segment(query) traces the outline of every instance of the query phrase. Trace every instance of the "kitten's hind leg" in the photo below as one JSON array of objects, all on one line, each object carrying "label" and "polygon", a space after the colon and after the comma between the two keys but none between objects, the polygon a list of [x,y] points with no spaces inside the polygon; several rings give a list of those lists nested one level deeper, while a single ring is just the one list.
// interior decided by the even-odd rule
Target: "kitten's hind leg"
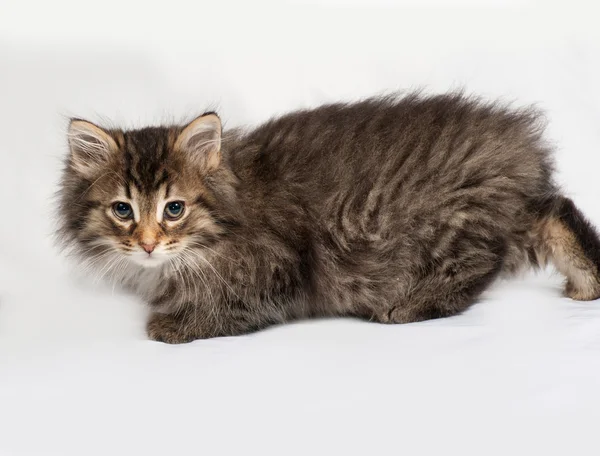
[{"label": "kitten's hind leg", "polygon": [[505,251],[504,243],[500,240],[485,239],[481,237],[459,233],[453,246],[452,252],[448,252],[446,260],[432,264],[427,274],[416,279],[414,284],[397,303],[375,316],[376,320],[383,323],[407,323],[451,316],[462,312],[475,302],[478,296],[492,283],[502,270]]},{"label": "kitten's hind leg", "polygon": [[600,240],[596,231],[570,199],[559,196],[551,215],[540,221],[535,233],[538,243],[536,250],[542,261],[549,260],[555,265],[556,269],[566,277],[565,294],[575,300],[593,300],[600,297]]}]

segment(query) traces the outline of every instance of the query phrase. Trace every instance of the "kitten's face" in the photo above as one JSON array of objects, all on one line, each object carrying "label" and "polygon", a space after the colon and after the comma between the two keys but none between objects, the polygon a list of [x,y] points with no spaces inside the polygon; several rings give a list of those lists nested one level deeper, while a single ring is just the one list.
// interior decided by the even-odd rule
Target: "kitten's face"
[{"label": "kitten's face", "polygon": [[109,248],[126,257],[133,262],[145,267],[159,266],[169,259],[185,253],[187,248],[200,246],[209,241],[205,239],[217,233],[218,229],[205,204],[202,189],[195,192],[183,185],[177,185],[177,181],[164,183],[146,191],[138,189],[134,184],[118,184],[112,179],[108,178],[114,185],[105,188],[97,210],[92,210],[87,220],[87,225],[84,230],[92,237],[96,234],[97,238],[93,243]]},{"label": "kitten's face", "polygon": [[215,240],[220,232],[219,224],[213,213],[214,196],[206,184],[206,179],[219,167],[221,126],[217,115],[211,114],[199,118],[184,128],[149,128],[127,132],[103,130],[88,122],[77,120],[70,122],[69,139],[71,152],[61,191],[61,215],[64,219],[63,235],[76,243],[87,260],[101,267],[110,263],[122,265],[127,261],[145,267],[158,267],[178,258],[190,260],[192,249],[196,252]]}]

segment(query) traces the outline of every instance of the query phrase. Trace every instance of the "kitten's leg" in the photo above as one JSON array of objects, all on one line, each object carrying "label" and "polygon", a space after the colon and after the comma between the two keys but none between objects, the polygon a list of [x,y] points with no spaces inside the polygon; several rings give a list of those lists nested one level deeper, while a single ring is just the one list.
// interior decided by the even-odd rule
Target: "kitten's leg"
[{"label": "kitten's leg", "polygon": [[600,240],[596,231],[570,199],[560,197],[556,208],[551,216],[543,219],[537,227],[535,234],[539,243],[536,249],[542,263],[550,259],[557,269],[568,279],[565,288],[565,294],[573,299],[580,300],[593,300],[600,297]]},{"label": "kitten's leg", "polygon": [[274,313],[271,307],[267,306],[262,309],[256,308],[251,311],[247,310],[241,305],[230,304],[223,304],[219,315],[207,314],[201,307],[190,305],[175,313],[152,313],[147,324],[147,332],[150,339],[173,344],[186,343],[197,339],[248,334],[273,325],[285,322],[287,319],[283,313]]},{"label": "kitten's leg", "polygon": [[497,276],[502,268],[498,267],[471,279],[467,282],[448,284],[431,279],[426,286],[419,287],[402,302],[390,308],[387,314],[382,315],[379,321],[387,323],[406,323],[446,317],[458,314],[465,310],[474,303],[483,290],[489,286]]},{"label": "kitten's leg", "polygon": [[169,314],[154,312],[150,317],[147,324],[147,333],[150,339],[171,344],[187,343],[194,340],[207,337],[202,332],[198,325],[192,322],[185,313],[175,314]]},{"label": "kitten's leg", "polygon": [[505,252],[504,243],[500,240],[486,240],[459,236],[457,242],[458,249],[448,252],[447,260],[439,263],[432,264],[427,274],[416,279],[414,284],[399,301],[384,311],[374,316],[377,321],[385,323],[406,323],[451,316],[459,313],[468,308],[487,287],[491,284],[501,271]]}]

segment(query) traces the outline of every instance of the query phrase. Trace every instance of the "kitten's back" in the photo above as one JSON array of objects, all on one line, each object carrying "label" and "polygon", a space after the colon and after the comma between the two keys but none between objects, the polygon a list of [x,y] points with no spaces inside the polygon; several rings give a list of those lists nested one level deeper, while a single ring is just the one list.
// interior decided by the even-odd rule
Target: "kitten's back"
[{"label": "kitten's back", "polygon": [[[342,301],[354,301],[356,314],[378,315],[382,321],[409,321],[460,312],[500,271],[511,273],[549,257],[548,228],[540,235],[540,226],[551,226],[563,204],[552,178],[551,151],[542,137],[544,123],[540,114],[533,109],[513,109],[503,104],[486,102],[459,94],[424,97],[414,93],[404,97],[375,98],[355,103],[327,105],[316,109],[299,111],[268,122],[251,133],[232,160],[245,174],[244,182],[268,196],[259,209],[272,214],[271,220],[295,220],[295,226],[270,227],[290,239],[294,230],[317,231],[314,269],[324,291],[323,300],[338,302],[337,308],[344,308]],[[392,318],[389,303],[380,310],[375,302],[415,302],[415,311],[405,309]],[[589,265],[576,268],[595,280],[597,272]],[[447,298],[441,309],[431,298],[441,292]],[[596,294],[595,285],[582,294]],[[564,247],[574,253],[573,245]]]}]

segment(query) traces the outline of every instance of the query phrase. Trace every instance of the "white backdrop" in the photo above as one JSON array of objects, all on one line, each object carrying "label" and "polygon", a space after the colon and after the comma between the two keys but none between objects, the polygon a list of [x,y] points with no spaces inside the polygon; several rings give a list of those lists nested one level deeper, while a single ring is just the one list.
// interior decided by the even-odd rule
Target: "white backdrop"
[{"label": "white backdrop", "polygon": [[228,126],[258,123],[275,114],[320,103],[418,87],[437,92],[464,87],[467,91],[542,106],[550,118],[548,137],[556,144],[559,180],[590,219],[600,226],[598,167],[600,163],[600,35],[593,3],[569,2],[564,8],[551,2],[501,1],[387,1],[177,2],[16,2],[4,0],[0,5],[0,187],[4,209],[0,230],[0,455],[84,455],[267,454],[280,455],[489,454],[597,454],[600,395],[600,302],[579,303],[560,297],[560,278],[550,272],[495,285],[468,313],[449,319],[402,326],[383,326],[347,320],[296,323],[244,337],[199,341],[183,346],[169,346],[145,340],[145,309],[135,298],[81,277],[52,245],[53,194],[64,154],[66,119],[72,115],[129,126],[183,119],[215,106]]}]

